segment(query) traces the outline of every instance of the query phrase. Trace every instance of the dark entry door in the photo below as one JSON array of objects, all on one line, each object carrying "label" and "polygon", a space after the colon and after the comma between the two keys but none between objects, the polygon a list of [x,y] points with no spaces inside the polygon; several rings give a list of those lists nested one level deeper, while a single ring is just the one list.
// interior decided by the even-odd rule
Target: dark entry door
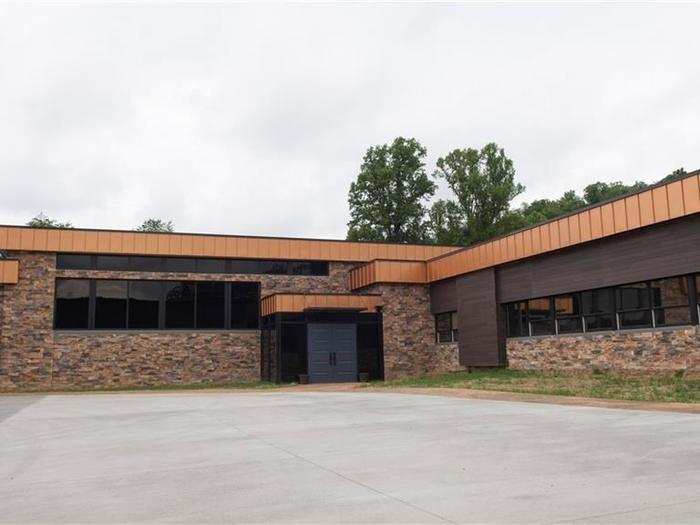
[{"label": "dark entry door", "polygon": [[308,365],[309,381],[317,383],[324,382],[357,382],[357,359],[356,324],[308,324]]}]

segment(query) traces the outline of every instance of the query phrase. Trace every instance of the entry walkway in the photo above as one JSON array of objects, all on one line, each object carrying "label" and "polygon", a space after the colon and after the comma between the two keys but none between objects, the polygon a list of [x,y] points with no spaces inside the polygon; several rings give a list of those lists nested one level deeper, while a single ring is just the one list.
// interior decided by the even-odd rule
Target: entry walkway
[{"label": "entry walkway", "polygon": [[132,522],[155,521],[206,522],[570,522],[696,522],[700,512],[700,415],[383,393],[287,391],[141,393],[29,396],[0,396],[0,522]]}]

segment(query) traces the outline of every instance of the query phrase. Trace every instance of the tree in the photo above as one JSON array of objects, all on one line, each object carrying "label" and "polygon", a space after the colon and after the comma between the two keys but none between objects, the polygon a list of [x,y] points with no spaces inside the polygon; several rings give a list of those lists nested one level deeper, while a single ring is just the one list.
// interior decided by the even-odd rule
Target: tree
[{"label": "tree", "polygon": [[390,144],[373,146],[368,149],[363,159],[356,181],[351,184],[348,199],[350,210],[347,240],[377,240],[403,243],[424,241],[428,239],[425,202],[434,194],[436,187],[425,172],[423,159],[426,155],[426,150],[416,139],[399,137]]},{"label": "tree", "polygon": [[687,173],[685,169],[681,167],[681,168],[675,170],[670,174],[665,177],[658,182],[660,183],[664,183],[671,182],[677,179],[685,177]]},{"label": "tree", "polygon": [[443,245],[458,245],[462,243],[467,233],[463,214],[458,204],[454,201],[441,199],[435,202],[430,209],[428,213],[431,238],[435,243]]},{"label": "tree", "polygon": [[54,219],[52,219],[43,214],[41,211],[40,213],[25,224],[28,226],[34,228],[53,228],[68,229],[72,228],[72,224],[69,222],[60,222]]},{"label": "tree", "polygon": [[512,200],[524,191],[524,187],[515,181],[515,172],[512,161],[506,156],[504,150],[491,142],[479,150],[471,148],[454,150],[444,157],[438,158],[435,176],[445,179],[455,195],[463,217],[461,244],[469,244],[487,239],[504,232],[510,222],[509,207]]},{"label": "tree", "polygon": [[152,218],[148,218],[134,231],[145,232],[173,232],[175,228],[171,220],[166,222],[160,219]]},{"label": "tree", "polygon": [[641,181],[637,181],[631,185],[627,185],[619,181],[609,183],[597,182],[586,186],[583,193],[586,204],[590,205],[625,195],[625,194],[641,190],[647,187],[647,184]]}]

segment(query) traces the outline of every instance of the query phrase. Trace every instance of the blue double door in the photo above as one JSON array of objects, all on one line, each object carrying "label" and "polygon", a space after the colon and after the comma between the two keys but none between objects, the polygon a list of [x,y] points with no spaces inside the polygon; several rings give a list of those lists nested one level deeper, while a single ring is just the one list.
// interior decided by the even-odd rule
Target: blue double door
[{"label": "blue double door", "polygon": [[309,323],[307,327],[307,348],[309,381],[313,383],[354,382],[358,381],[356,324],[339,324],[321,323],[315,324]]}]

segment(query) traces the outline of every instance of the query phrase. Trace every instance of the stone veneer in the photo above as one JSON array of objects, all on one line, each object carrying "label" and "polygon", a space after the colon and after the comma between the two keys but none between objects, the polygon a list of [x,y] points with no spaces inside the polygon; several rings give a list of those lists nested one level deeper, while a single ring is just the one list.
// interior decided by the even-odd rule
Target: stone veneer
[{"label": "stone veneer", "polygon": [[506,343],[509,368],[522,370],[581,371],[600,370],[627,373],[670,373],[683,370],[690,375],[700,375],[700,326],[642,330],[616,331],[570,335],[509,338]]},{"label": "stone veneer", "polygon": [[203,382],[251,381],[260,379],[260,330],[119,331],[53,331],[53,308],[55,281],[57,277],[185,280],[252,281],[261,282],[261,297],[274,292],[348,293],[346,278],[352,263],[330,263],[329,276],[225,275],[219,274],[138,272],[83,270],[56,270],[56,254],[13,252],[11,256],[20,259],[20,279],[17,285],[0,287],[0,390],[16,390],[135,386]]},{"label": "stone veneer", "polygon": [[434,317],[430,310],[429,290],[427,285],[376,284],[363,289],[362,293],[380,293],[383,297],[383,347],[385,380],[387,380],[460,370],[464,368],[459,363],[457,343],[436,343]]}]

